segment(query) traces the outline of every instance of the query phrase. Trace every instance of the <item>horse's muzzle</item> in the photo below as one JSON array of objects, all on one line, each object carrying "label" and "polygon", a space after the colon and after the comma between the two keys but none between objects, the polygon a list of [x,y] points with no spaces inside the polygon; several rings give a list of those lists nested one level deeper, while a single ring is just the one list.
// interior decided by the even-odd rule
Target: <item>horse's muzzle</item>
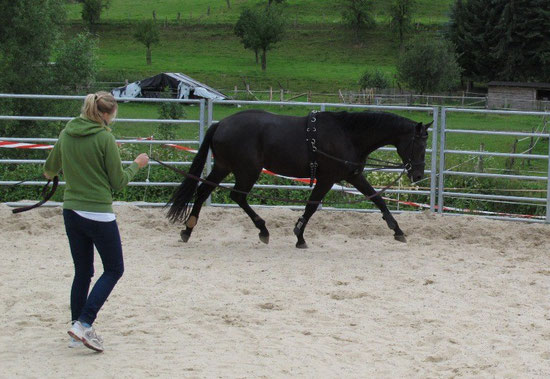
[{"label": "horse's muzzle", "polygon": [[423,179],[424,175],[423,173],[417,173],[409,172],[407,175],[411,183],[413,184]]}]

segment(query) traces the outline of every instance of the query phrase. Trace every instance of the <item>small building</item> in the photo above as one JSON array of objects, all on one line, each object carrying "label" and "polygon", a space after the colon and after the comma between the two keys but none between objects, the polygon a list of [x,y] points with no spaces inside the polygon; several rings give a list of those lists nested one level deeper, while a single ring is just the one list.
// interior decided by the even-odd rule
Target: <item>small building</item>
[{"label": "small building", "polygon": [[488,83],[488,107],[491,109],[506,109],[529,110],[546,110],[550,109],[550,83],[528,82],[511,82],[493,81]]}]

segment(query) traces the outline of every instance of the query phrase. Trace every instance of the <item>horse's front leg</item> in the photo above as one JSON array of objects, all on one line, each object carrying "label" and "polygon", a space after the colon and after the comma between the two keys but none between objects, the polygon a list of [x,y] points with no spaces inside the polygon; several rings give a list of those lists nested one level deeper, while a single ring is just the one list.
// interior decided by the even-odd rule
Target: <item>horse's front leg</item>
[{"label": "horse's front leg", "polygon": [[394,238],[401,242],[406,242],[405,234],[403,232],[400,228],[397,222],[390,212],[383,198],[379,195],[373,196],[377,192],[375,190],[361,173],[351,178],[347,179],[347,181],[358,189],[361,193],[370,198],[371,201],[379,208],[383,215],[383,218],[386,222],[389,228],[394,231]]},{"label": "horse's front leg", "polygon": [[332,188],[333,182],[322,182],[318,181],[313,190],[309,198],[308,203],[305,208],[304,214],[298,220],[295,226],[294,230],[294,234],[297,236],[298,240],[296,244],[296,248],[307,248],[307,245],[305,241],[303,236],[305,228],[309,220],[318,208],[321,201],[330,189]]}]

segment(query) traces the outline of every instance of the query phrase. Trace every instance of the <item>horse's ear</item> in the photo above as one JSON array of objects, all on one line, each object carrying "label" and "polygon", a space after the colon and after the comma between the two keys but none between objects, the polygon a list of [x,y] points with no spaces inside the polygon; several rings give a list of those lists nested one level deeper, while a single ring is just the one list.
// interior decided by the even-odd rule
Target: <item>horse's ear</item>
[{"label": "horse's ear", "polygon": [[428,128],[432,125],[434,121],[433,120],[427,124],[418,123],[416,126],[415,130],[417,135],[426,135],[427,133]]}]

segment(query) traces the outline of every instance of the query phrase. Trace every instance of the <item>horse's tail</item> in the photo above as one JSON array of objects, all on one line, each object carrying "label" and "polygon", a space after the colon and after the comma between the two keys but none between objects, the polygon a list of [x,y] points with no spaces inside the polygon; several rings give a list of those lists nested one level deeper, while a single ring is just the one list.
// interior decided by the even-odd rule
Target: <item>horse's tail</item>
[{"label": "horse's tail", "polygon": [[192,207],[189,204],[195,195],[198,185],[198,181],[196,178],[200,177],[206,162],[209,149],[211,145],[213,136],[219,124],[215,123],[210,126],[200,147],[197,154],[193,160],[189,170],[189,174],[195,177],[186,177],[174,193],[172,197],[167,205],[172,204],[168,212],[167,216],[172,222],[181,221],[187,221]]}]

